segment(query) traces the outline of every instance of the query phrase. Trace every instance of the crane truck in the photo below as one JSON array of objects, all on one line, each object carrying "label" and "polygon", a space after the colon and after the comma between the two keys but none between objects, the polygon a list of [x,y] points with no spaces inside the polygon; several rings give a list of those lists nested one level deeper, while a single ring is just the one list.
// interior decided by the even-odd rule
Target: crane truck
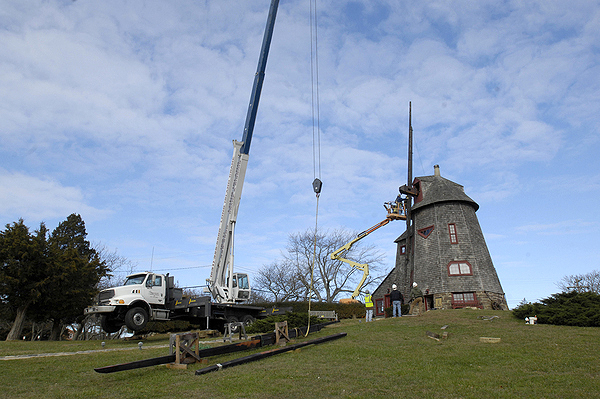
[{"label": "crane truck", "polygon": [[185,319],[206,320],[207,328],[211,320],[250,323],[259,317],[274,313],[257,306],[244,305],[249,300],[251,291],[247,274],[235,273],[233,269],[234,251],[234,233],[244,180],[249,157],[249,153],[266,66],[279,0],[271,0],[269,12],[242,138],[241,143],[233,139],[233,155],[210,277],[207,281],[207,290],[212,296],[199,296],[184,298],[182,289],[175,287],[173,276],[149,272],[136,273],[126,277],[125,285],[104,290],[99,293],[97,305],[87,307],[84,311],[85,315],[100,314],[102,328],[109,333],[119,331],[124,324],[132,331],[142,330],[149,320],[169,320],[181,318]]}]

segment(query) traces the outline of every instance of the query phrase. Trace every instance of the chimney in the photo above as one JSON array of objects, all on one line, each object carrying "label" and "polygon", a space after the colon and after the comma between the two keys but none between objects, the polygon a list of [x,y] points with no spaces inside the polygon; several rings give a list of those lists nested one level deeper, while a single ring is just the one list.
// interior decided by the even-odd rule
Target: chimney
[{"label": "chimney", "polygon": [[441,177],[439,165],[434,165],[434,176]]}]

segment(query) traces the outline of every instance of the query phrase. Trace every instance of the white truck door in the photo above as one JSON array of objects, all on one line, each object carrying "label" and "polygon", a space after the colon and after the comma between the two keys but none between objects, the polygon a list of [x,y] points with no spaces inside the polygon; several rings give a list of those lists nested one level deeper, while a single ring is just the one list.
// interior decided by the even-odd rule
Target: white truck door
[{"label": "white truck door", "polygon": [[149,274],[143,286],[142,291],[143,295],[150,304],[158,304],[163,305],[165,302],[165,285],[164,276],[160,275]]}]

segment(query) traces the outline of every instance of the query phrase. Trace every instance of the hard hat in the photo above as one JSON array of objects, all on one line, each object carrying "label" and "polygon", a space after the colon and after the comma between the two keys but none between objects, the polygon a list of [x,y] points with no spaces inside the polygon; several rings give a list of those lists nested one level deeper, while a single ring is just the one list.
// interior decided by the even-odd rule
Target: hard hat
[{"label": "hard hat", "polygon": [[392,289],[396,290],[395,289],[397,288],[396,284],[392,284]]},{"label": "hard hat", "polygon": [[413,282],[413,287],[416,287],[417,285],[417,283],[415,282]]},{"label": "hard hat", "polygon": [[370,291],[368,290],[364,291],[367,293],[365,294],[370,294]]}]

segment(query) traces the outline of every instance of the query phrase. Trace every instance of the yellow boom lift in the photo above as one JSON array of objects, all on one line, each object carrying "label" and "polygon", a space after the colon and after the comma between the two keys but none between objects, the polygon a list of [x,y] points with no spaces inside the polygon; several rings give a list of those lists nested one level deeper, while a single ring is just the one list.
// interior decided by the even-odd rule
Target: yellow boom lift
[{"label": "yellow boom lift", "polygon": [[399,195],[396,200],[392,202],[383,203],[387,213],[386,219],[357,235],[357,237],[353,239],[335,251],[330,255],[331,259],[342,261],[359,270],[363,271],[363,275],[358,285],[352,294],[350,299],[343,299],[339,302],[356,302],[355,298],[359,295],[361,289],[369,273],[369,268],[367,263],[363,264],[344,258],[354,244],[376,230],[386,225],[393,220],[406,220],[406,207],[405,202]]}]

